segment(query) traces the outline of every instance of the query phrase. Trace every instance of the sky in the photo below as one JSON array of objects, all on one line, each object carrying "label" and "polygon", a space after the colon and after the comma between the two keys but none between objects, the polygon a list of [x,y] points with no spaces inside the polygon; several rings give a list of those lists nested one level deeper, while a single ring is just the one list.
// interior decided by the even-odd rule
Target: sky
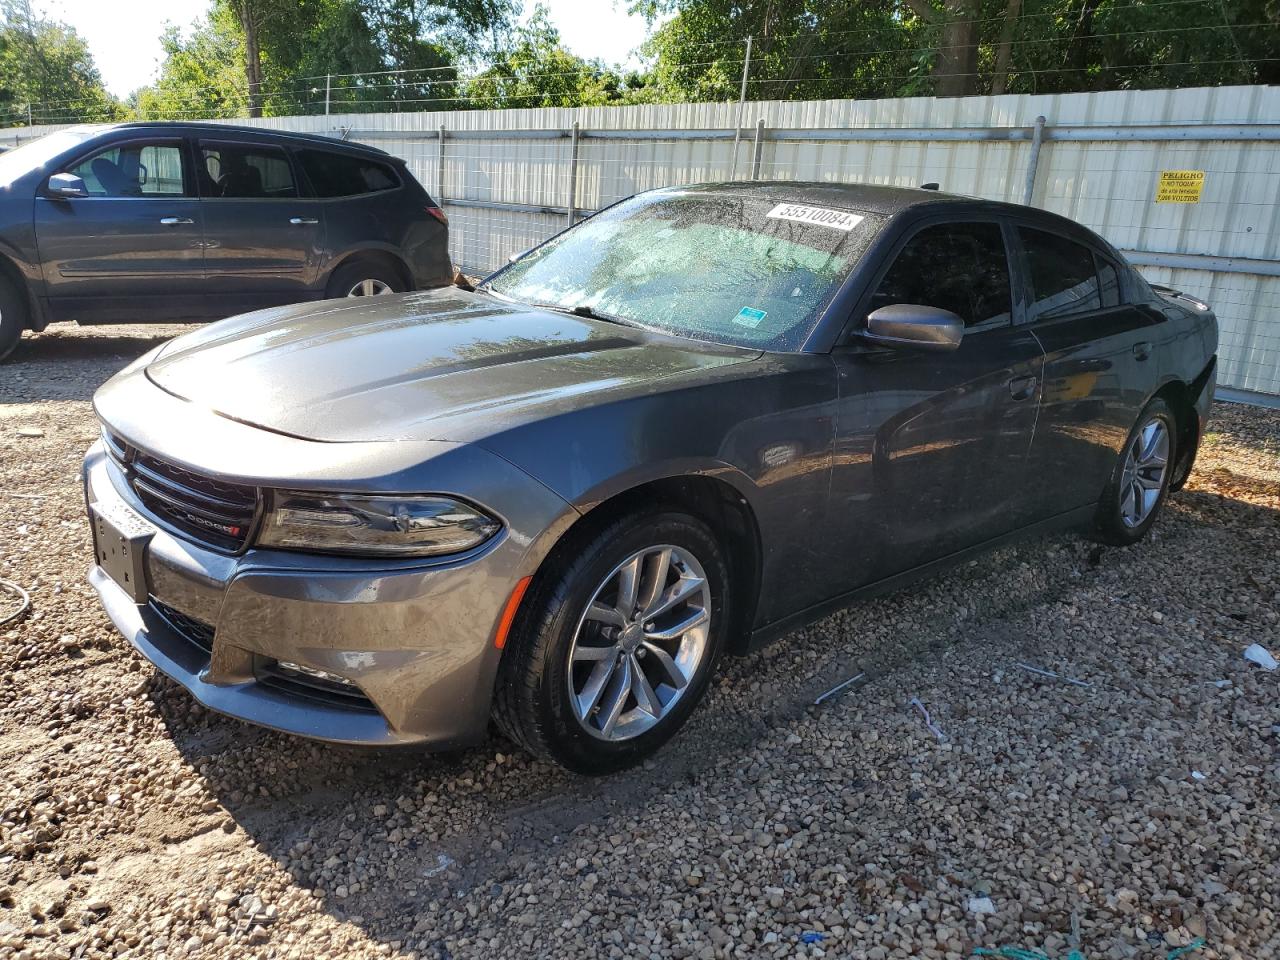
[{"label": "sky", "polygon": [[[86,41],[109,91],[122,98],[155,78],[162,55],[159,39],[167,21],[185,28],[206,13],[211,0],[34,0],[32,7],[44,15],[71,24]],[[643,19],[626,14],[627,0],[543,0],[569,51],[585,58],[599,58],[611,63],[624,63],[647,36],[647,25]],[[534,0],[525,0],[526,16],[532,12]]]}]

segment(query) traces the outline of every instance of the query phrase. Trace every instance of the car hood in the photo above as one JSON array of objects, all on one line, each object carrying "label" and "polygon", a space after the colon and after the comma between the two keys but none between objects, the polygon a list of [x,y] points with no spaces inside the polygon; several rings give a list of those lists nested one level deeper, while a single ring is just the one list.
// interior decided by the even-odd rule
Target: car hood
[{"label": "car hood", "polygon": [[162,390],[234,420],[303,439],[345,442],[404,439],[470,441],[508,429],[524,421],[654,390],[655,382],[700,377],[718,368],[758,357],[759,352],[658,335],[621,325],[507,303],[490,296],[450,288],[401,296],[292,306],[231,318],[176,339],[146,366],[146,376]]}]

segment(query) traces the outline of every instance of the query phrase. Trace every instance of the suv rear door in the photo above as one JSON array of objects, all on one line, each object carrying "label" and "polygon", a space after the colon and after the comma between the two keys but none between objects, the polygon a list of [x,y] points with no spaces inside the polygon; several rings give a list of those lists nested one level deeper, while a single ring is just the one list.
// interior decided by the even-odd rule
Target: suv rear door
[{"label": "suv rear door", "polygon": [[1031,460],[1040,512],[1044,517],[1093,504],[1102,495],[1123,445],[1144,403],[1157,386],[1157,361],[1151,358],[1157,317],[1148,309],[1131,302],[1122,280],[1125,273],[1099,248],[1036,223],[1023,222],[1015,227],[1027,326],[1045,350],[1045,383]]},{"label": "suv rear door", "polygon": [[206,316],[201,296],[204,288],[202,216],[185,142],[181,137],[126,137],[107,144],[100,143],[53,172],[69,172],[83,179],[88,197],[53,197],[42,187],[35,198],[34,227],[52,319],[88,322],[196,318]]},{"label": "suv rear door", "polygon": [[317,298],[316,287],[324,254],[324,205],[302,195],[300,178],[287,151],[274,143],[204,137],[195,144],[196,168],[205,220],[205,268],[208,294],[221,315],[267,306]]}]

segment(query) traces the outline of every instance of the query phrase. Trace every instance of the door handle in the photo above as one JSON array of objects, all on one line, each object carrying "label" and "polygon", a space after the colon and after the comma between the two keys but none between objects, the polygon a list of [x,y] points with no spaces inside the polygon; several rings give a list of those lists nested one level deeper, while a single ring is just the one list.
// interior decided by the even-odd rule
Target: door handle
[{"label": "door handle", "polygon": [[1009,381],[1009,388],[1011,397],[1016,401],[1021,401],[1031,398],[1035,393],[1038,380],[1035,376],[1027,376],[1025,377],[1018,377]]},{"label": "door handle", "polygon": [[1139,361],[1145,361],[1150,357],[1152,350],[1152,343],[1144,341],[1134,344],[1133,349],[1133,355]]},{"label": "door handle", "polygon": [[180,217],[165,217],[160,220],[161,225],[190,225],[194,223],[193,219]]},{"label": "door handle", "polygon": [[289,220],[290,225],[314,225],[318,223],[318,220],[314,218],[294,217]]}]

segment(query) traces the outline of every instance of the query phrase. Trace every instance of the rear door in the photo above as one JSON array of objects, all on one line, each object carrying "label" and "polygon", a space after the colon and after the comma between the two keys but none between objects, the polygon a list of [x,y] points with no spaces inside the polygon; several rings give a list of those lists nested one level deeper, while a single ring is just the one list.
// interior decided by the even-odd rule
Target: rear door
[{"label": "rear door", "polygon": [[1158,373],[1153,342],[1159,317],[1149,309],[1129,302],[1116,265],[1100,250],[1075,238],[1023,223],[1015,228],[1026,304],[1025,323],[1045,350],[1045,382],[1031,465],[1036,484],[1037,512],[1049,516],[1092,504],[1101,496],[1125,441],[1145,401],[1157,386]]},{"label": "rear door", "polygon": [[204,316],[201,295],[204,286],[202,215],[183,138],[151,137],[118,141],[98,147],[63,166],[59,172],[69,172],[84,179],[88,197],[54,198],[42,189],[35,200],[34,227],[52,318],[93,322],[147,319],[179,319]]},{"label": "rear door", "polygon": [[951,353],[871,345],[855,336],[833,352],[839,373],[840,394],[831,506],[833,537],[850,590],[1010,532],[1031,519],[1027,459],[1035,428],[1043,354],[1033,334],[1013,322],[1015,308],[1004,228],[994,219],[926,224],[899,243],[869,300],[859,307],[854,326],[860,328],[871,310],[894,303],[922,304],[952,310],[966,321],[961,345]]},{"label": "rear door", "polygon": [[286,150],[274,144],[201,138],[196,145],[197,172],[205,220],[205,264],[208,294],[223,315],[249,309],[312,299],[323,254],[325,226],[322,203],[301,195],[300,179]]}]

